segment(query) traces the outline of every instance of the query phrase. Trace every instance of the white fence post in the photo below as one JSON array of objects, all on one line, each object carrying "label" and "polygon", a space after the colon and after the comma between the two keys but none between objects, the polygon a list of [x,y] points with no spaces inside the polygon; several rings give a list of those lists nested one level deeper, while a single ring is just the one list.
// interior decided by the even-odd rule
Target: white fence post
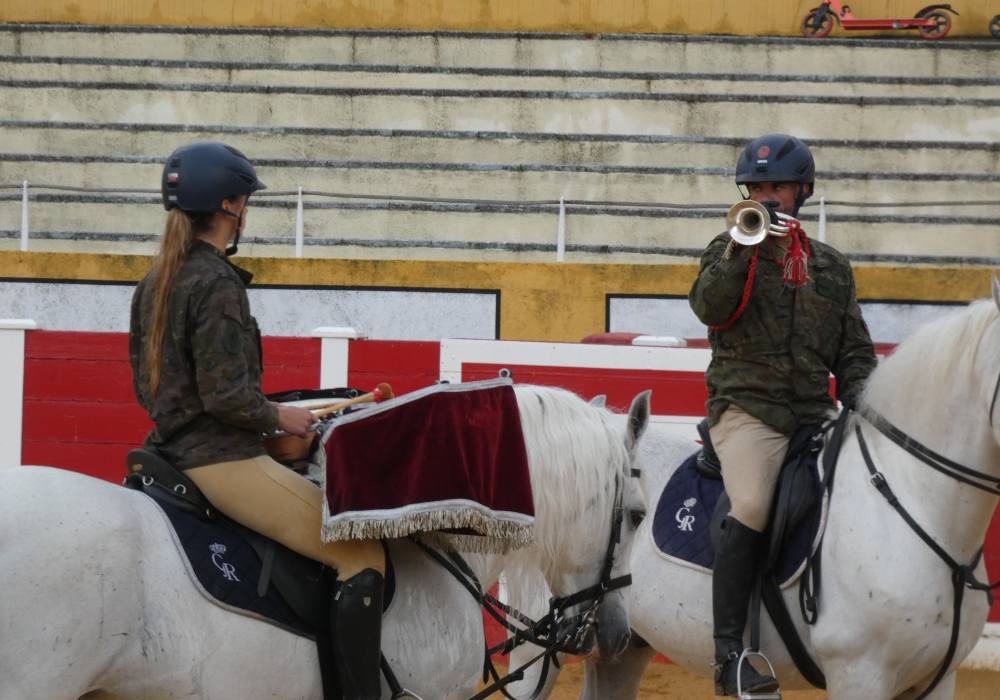
[{"label": "white fence post", "polygon": [[564,197],[560,197],[559,213],[557,235],[557,245],[556,258],[557,262],[564,262],[565,258],[565,239],[566,211]]},{"label": "white fence post", "polygon": [[320,384],[320,388],[336,388],[348,386],[349,352],[349,340],[363,338],[363,334],[351,327],[317,327],[311,332],[310,336],[321,338]]},{"label": "white fence post", "polygon": [[302,189],[300,186],[298,189],[297,210],[295,232],[295,256],[299,258],[303,257],[304,220],[303,219],[303,198]]},{"label": "white fence post", "polygon": [[0,319],[0,385],[5,389],[0,394],[0,466],[19,466],[22,462],[23,418],[23,396],[25,361],[25,330],[38,328],[34,320],[12,319]]},{"label": "white fence post", "polygon": [[21,224],[21,232],[20,251],[28,251],[29,225],[28,202],[28,180],[23,180],[22,199]]},{"label": "white fence post", "polygon": [[825,243],[826,241],[826,227],[827,223],[826,218],[826,212],[825,197],[820,198],[819,212],[818,235],[818,241]]}]

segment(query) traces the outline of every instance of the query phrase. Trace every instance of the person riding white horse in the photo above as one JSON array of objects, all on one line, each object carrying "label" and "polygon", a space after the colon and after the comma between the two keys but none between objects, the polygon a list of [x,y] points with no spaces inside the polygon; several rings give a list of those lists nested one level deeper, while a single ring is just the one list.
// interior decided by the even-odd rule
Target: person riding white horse
[{"label": "person riding white horse", "polygon": [[332,640],[330,651],[344,700],[378,700],[380,689],[380,637],[385,564],[382,545],[376,540],[321,541],[323,497],[321,488],[267,456],[261,435],[278,429],[302,437],[316,420],[310,410],[269,402],[261,392],[262,354],[258,324],[250,312],[246,288],[253,275],[231,263],[245,222],[249,195],[264,188],[249,160],[240,151],[219,142],[200,142],[177,148],[166,161],[162,177],[163,205],[169,211],[161,249],[150,273],[139,283],[133,296],[129,340],[136,396],[155,425],[145,443],[186,473],[217,509],[235,521],[337,571],[329,613]]},{"label": "person riding white horse", "polygon": [[[981,640],[990,609],[989,588],[1000,588],[1000,582],[986,583],[983,543],[1000,501],[1000,280],[993,278],[991,300],[976,301],[914,331],[872,373],[854,411],[848,415],[826,509],[825,524],[814,555],[822,562],[822,576],[812,579],[816,618],[793,612],[799,605],[806,577],[791,578],[780,592],[804,650],[823,674],[829,700],[952,700],[955,696],[957,668]],[[631,645],[622,661],[589,663],[583,698],[587,700],[635,700],[645,666],[657,651],[696,674],[710,672],[704,660],[711,654],[712,602],[706,594],[706,573],[701,568],[667,557],[655,541],[656,516],[670,499],[666,484],[698,447],[689,439],[654,426],[643,437],[643,487],[650,514],[638,529],[631,559],[633,582],[627,593],[633,629],[648,645]],[[769,615],[761,615],[761,640],[786,689],[810,687]],[[673,509],[667,508],[662,526],[669,528]]]},{"label": "person riding white horse", "polygon": [[[696,316],[708,326],[713,357],[706,374],[710,436],[721,463],[722,478],[732,506],[716,544],[712,582],[717,696],[734,696],[737,692],[737,665],[744,648],[743,635],[775,486],[791,437],[800,427],[821,424],[833,411],[828,378],[831,371],[837,378],[837,396],[844,405],[853,405],[876,361],[874,348],[856,298],[853,274],[847,258],[829,246],[809,239],[798,226],[782,237],[768,236],[756,246],[738,245],[727,232],[715,237],[701,257],[700,270],[688,297]],[[744,197],[763,204],[793,218],[814,189],[815,163],[809,148],[797,138],[783,134],[768,134],[752,141],[741,151],[736,168],[736,184],[749,188]],[[748,662],[742,665],[740,688],[753,692],[776,689],[776,679],[760,675]]]},{"label": "person riding white horse", "polygon": [[[322,692],[314,638],[217,600],[200,581],[164,508],[145,493],[70,471],[39,466],[0,468],[0,614],[4,644],[0,644],[0,700],[185,697],[219,700],[320,700]],[[619,653],[629,636],[629,618],[623,588],[613,588],[628,572],[628,552],[635,531],[627,514],[643,508],[637,475],[643,465],[634,459],[650,413],[647,394],[636,398],[628,420],[619,424],[569,391],[516,385],[515,392],[528,462],[535,517],[533,543],[508,554],[469,555],[466,560],[483,588],[493,585],[504,566],[540,571],[554,596],[579,600],[562,611],[562,622],[583,616],[607,659]],[[483,612],[469,588],[408,538],[386,540],[395,573],[394,597],[385,614],[382,639],[385,657],[400,684],[426,700],[465,700],[477,694],[483,668]],[[250,596],[256,599],[255,578],[241,577],[250,584]],[[208,561],[214,578],[228,586],[220,572]],[[383,698],[391,687],[387,678],[382,684]],[[615,522],[623,523],[617,544]],[[202,530],[211,539],[218,528]]]}]

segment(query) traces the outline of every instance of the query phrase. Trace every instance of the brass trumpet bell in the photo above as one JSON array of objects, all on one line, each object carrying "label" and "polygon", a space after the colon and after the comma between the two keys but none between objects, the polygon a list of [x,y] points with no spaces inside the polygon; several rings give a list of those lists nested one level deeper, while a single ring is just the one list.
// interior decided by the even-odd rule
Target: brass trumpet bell
[{"label": "brass trumpet bell", "polygon": [[728,211],[726,217],[726,225],[729,235],[736,243],[746,246],[756,246],[769,235],[771,223],[771,216],[769,210],[763,205],[752,200],[745,200],[736,203]]}]

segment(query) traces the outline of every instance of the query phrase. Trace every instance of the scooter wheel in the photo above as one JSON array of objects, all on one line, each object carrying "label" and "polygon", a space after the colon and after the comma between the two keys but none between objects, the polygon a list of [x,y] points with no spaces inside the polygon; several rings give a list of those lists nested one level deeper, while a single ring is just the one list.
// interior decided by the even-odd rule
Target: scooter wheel
[{"label": "scooter wheel", "polygon": [[991,19],[989,26],[989,30],[991,34],[994,38],[1000,39],[1000,14]]},{"label": "scooter wheel", "polygon": [[923,14],[917,15],[922,19],[932,20],[934,25],[927,27],[919,27],[919,33],[922,38],[929,40],[938,40],[943,38],[949,33],[952,23],[951,15],[943,11],[938,10],[934,10]]},{"label": "scooter wheel", "polygon": [[823,38],[829,35],[833,29],[834,21],[833,14],[829,11],[823,14],[822,19],[819,18],[820,8],[814,8],[804,17],[801,27],[802,34],[806,37],[811,38]]}]

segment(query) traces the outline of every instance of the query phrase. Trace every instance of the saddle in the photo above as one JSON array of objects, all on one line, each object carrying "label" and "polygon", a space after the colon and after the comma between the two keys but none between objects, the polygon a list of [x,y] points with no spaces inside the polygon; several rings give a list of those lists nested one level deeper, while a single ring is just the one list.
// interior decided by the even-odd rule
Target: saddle
[{"label": "saddle", "polygon": [[[816,457],[824,446],[825,430],[821,425],[807,425],[802,427],[792,436],[776,487],[767,532],[767,546],[762,571],[772,572],[780,554],[796,530],[821,503],[822,490],[816,467]],[[712,444],[707,419],[703,419],[696,427],[704,445],[697,457],[696,463],[699,474],[705,478],[721,480],[721,464]],[[723,491],[713,512],[711,530],[714,545],[721,530],[721,523],[728,513],[731,505],[729,496]]]},{"label": "saddle", "polygon": [[[132,449],[127,456],[128,474],[123,482],[125,486],[142,492],[157,502],[171,523],[197,577],[205,589],[224,606],[265,620],[294,633],[314,639],[326,630],[317,628],[317,622],[326,620],[335,572],[234,521],[215,509],[193,482],[154,449]],[[389,555],[383,607],[388,607],[396,586]],[[219,571],[225,572],[225,563],[229,563],[231,576],[238,577],[242,586],[228,585],[220,581]],[[220,543],[225,551],[222,555],[211,549]],[[206,555],[206,546],[215,556]]]},{"label": "saddle", "polygon": [[[831,490],[848,412],[844,411],[834,425],[829,441],[825,426],[809,425],[801,427],[791,438],[787,455],[776,486],[766,538],[766,549],[760,572],[758,587],[751,604],[752,647],[758,648],[760,603],[764,604],[795,665],[804,678],[816,687],[826,689],[825,675],[809,654],[796,629],[775,576],[776,566],[782,553],[797,534],[801,540],[802,529],[806,528],[812,548],[806,555],[805,568],[799,586],[800,609],[806,624],[813,624],[818,614],[817,604],[820,576],[819,542],[824,524],[819,516],[823,498]],[[721,479],[721,466],[711,442],[707,418],[697,426],[704,445],[696,460],[698,473],[706,479]],[[722,521],[730,510],[729,496],[723,491],[713,513],[711,526],[713,542],[717,541]],[[819,453],[825,447],[822,481],[816,466]]]}]

